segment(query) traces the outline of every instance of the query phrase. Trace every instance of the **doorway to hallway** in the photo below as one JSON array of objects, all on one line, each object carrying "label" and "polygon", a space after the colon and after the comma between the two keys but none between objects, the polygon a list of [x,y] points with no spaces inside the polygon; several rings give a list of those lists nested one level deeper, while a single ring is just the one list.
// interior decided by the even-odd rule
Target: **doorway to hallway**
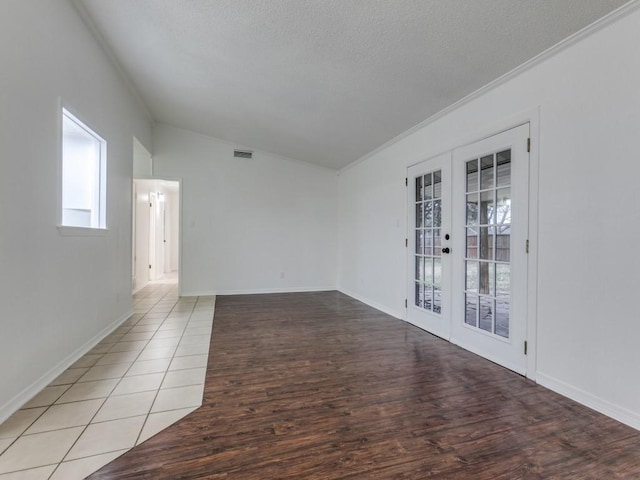
[{"label": "doorway to hallway", "polygon": [[179,277],[180,262],[179,249],[180,227],[180,183],[176,181],[138,178],[133,180],[133,213],[132,241],[133,247],[132,286],[134,293],[151,282],[156,282],[166,280],[176,281]]}]

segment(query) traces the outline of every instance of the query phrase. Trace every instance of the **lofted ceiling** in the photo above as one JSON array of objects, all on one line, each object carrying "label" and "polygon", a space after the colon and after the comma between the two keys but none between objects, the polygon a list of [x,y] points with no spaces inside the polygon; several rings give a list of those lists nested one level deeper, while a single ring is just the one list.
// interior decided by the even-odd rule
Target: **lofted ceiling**
[{"label": "lofted ceiling", "polygon": [[154,120],[283,156],[336,169],[349,164],[612,11],[628,0],[107,0],[75,0],[133,84]]}]

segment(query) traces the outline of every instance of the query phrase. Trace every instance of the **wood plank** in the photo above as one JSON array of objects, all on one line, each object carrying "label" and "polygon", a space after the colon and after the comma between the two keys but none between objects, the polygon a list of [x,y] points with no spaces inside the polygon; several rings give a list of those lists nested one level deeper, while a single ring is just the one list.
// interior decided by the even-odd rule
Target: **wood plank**
[{"label": "wood plank", "polygon": [[223,479],[227,480],[308,479],[314,480],[379,479],[640,479],[640,432],[630,428],[541,387],[516,374],[337,292],[217,297],[203,406],[171,427],[148,440],[87,478],[94,479]]}]

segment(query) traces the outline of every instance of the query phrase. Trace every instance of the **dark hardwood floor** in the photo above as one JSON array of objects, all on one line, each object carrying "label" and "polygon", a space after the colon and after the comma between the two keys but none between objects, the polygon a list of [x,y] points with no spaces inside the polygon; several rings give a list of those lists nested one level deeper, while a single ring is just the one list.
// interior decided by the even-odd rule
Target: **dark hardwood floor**
[{"label": "dark hardwood floor", "polygon": [[208,479],[249,480],[296,479],[640,479],[640,432],[540,387],[522,377],[337,292],[217,297],[203,407],[93,474],[89,479]]}]

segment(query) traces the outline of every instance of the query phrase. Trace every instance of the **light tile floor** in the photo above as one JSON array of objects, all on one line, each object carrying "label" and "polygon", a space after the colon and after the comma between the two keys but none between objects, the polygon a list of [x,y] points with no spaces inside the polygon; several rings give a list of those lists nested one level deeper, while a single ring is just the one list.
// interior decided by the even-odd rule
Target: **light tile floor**
[{"label": "light tile floor", "polygon": [[0,480],[68,480],[83,479],[136,445],[146,440],[202,405],[205,376],[213,318],[215,297],[178,297],[176,283],[152,283],[134,295],[134,313],[131,317],[0,426]]}]

